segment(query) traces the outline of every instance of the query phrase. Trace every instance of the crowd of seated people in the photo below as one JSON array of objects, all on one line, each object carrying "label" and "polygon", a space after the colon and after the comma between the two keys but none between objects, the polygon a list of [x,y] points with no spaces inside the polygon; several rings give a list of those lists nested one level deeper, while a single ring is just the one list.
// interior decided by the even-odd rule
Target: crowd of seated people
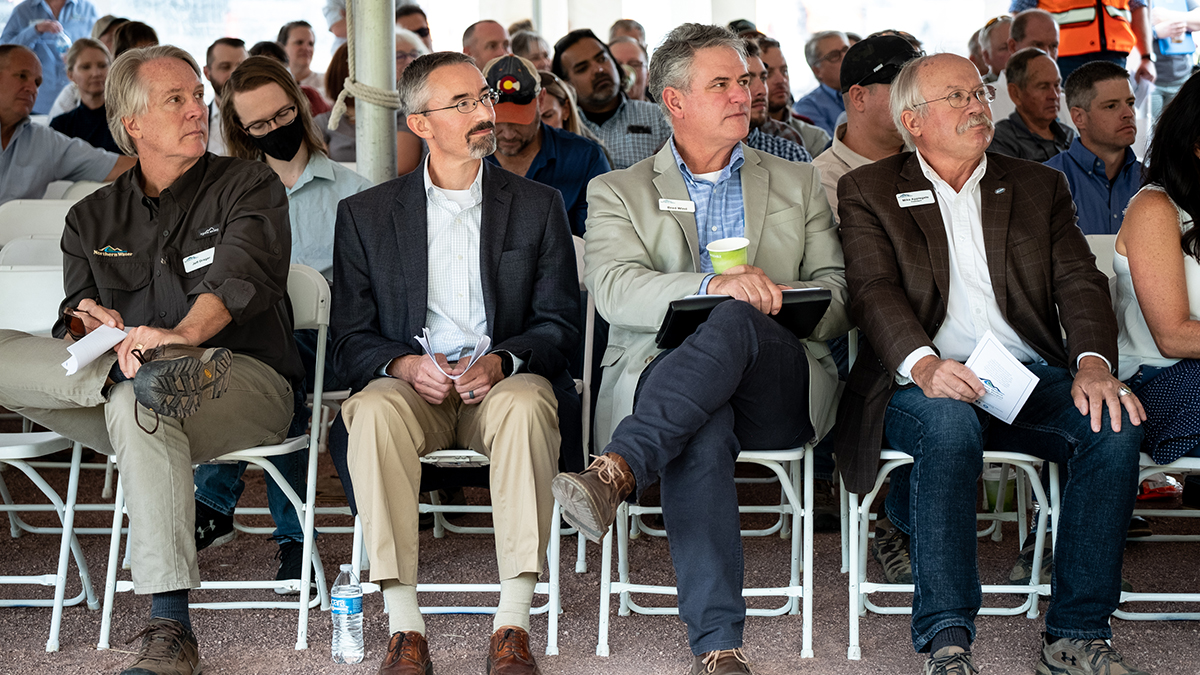
[{"label": "crowd of seated people", "polygon": [[[372,568],[390,610],[381,673],[430,673],[434,659],[416,598],[419,457],[442,447],[468,447],[489,456],[501,594],[485,657],[489,673],[536,673],[528,617],[557,499],[567,523],[598,542],[622,504],[658,484],[694,673],[750,673],[734,463],[739,451],[816,444],[817,512],[837,517],[836,481],[861,494],[875,485],[883,442],[915,459],[894,472],[871,550],[890,582],[913,584],[912,643],[929,675],[979,672],[972,650],[982,595],[975,554],[974,504],[983,448],[1011,446],[1065,466],[1058,544],[1042,565],[1054,582],[1037,673],[1142,675],[1110,642],[1142,451],[1159,464],[1200,455],[1200,238],[1191,214],[1200,213],[1200,78],[1190,74],[1196,58],[1170,41],[1200,29],[1200,10],[1158,10],[1139,0],[1109,0],[1090,26],[1062,22],[1061,3],[1019,0],[964,41],[969,57],[930,53],[907,31],[814,30],[801,48],[817,88],[794,96],[783,44],[750,21],[675,26],[655,45],[636,19],[545,36],[532,21],[472,23],[453,51],[436,51],[425,11],[404,3],[395,12],[397,178],[376,186],[355,172],[356,101],[345,93],[350,67],[344,0],[328,0],[325,14],[336,48],[325,73],[312,70],[318,29],[298,19],[251,48],[237,36],[219,36],[200,59],[166,44],[147,23],[98,13],[88,0],[21,1],[0,37],[0,201],[40,198],[53,180],[112,182],[70,210],[63,234],[64,299],[53,339],[0,330],[0,405],[118,459],[128,496],[134,588],[152,604],[146,635],[127,673],[199,673],[199,646],[188,611],[189,590],[200,583],[196,552],[232,541],[245,464],[204,464],[229,451],[306,433],[317,358],[315,332],[294,330],[285,289],[289,264],[309,265],[328,279],[334,299],[324,387],[352,390],[342,409],[346,467]],[[988,333],[1040,378],[1026,406],[1008,423],[974,406],[988,391],[964,361]],[[578,275],[582,273],[605,332],[589,465],[580,462],[580,399],[571,378],[584,342]],[[697,294],[732,296],[677,348],[660,350],[653,337],[671,301]],[[301,578],[303,527],[283,490],[266,478],[282,583]],[[130,330],[127,338],[65,387],[57,351],[102,325]],[[787,289],[825,289],[832,302],[811,335],[796,336],[774,320]],[[1148,151],[1138,160],[1136,93],[1160,77]],[[1095,265],[1086,235],[1116,234],[1113,287]],[[717,266],[707,245],[737,236],[749,239],[745,265]],[[306,459],[297,453],[271,459],[295,491],[302,492]],[[863,342],[856,362],[846,362],[845,336],[856,328]],[[572,235],[585,239],[585,269],[577,270]],[[1012,577],[1029,579],[1029,551],[1022,552]],[[1087,45],[1091,30],[1111,37],[1099,51]],[[485,335],[492,351],[471,353]],[[53,112],[48,128],[30,117]]]}]

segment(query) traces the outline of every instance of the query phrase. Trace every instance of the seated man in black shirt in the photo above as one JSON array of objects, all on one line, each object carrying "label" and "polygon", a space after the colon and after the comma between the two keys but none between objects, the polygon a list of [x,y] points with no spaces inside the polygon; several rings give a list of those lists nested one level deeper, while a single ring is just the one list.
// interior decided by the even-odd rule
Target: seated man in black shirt
[{"label": "seated man in black shirt", "polygon": [[292,316],[286,293],[291,243],[285,188],[266,164],[206,154],[208,120],[199,68],[189,55],[176,47],[158,46],[125,52],[113,65],[107,85],[113,133],[122,150],[138,156],[138,164],[112,184],[83,199],[69,212],[63,237],[65,298],[55,336],[76,339],[103,326],[128,330],[128,336],[112,350],[68,377],[61,368],[69,342],[11,331],[0,331],[0,405],[117,459],[127,497],[135,592],[152,595],[151,616],[139,654],[126,673],[199,673],[198,647],[188,618],[188,589],[199,586],[193,531],[194,515],[192,465],[234,451],[284,439],[293,414],[292,382],[304,376],[292,335]]}]

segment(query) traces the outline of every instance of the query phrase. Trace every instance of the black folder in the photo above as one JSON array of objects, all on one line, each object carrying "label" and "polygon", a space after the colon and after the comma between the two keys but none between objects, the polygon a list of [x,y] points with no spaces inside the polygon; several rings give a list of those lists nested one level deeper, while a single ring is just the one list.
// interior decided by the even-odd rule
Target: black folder
[{"label": "black folder", "polygon": [[[713,309],[720,303],[733,300],[730,296],[718,295],[689,297],[671,302],[656,337],[656,345],[662,349],[670,349],[678,346],[706,320]],[[825,313],[831,301],[831,291],[821,288],[783,290],[783,304],[780,312],[772,317],[800,339],[807,339]]]}]

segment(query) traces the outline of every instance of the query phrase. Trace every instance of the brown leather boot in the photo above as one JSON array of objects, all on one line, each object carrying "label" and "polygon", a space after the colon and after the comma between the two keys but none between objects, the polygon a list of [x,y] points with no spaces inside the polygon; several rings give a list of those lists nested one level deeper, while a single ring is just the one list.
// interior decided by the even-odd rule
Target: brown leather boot
[{"label": "brown leather boot", "polygon": [[529,644],[529,634],[519,627],[507,626],[501,628],[492,634],[488,656],[486,662],[486,672],[490,675],[540,675],[540,671],[530,651]]},{"label": "brown leather boot", "polygon": [[122,671],[122,675],[194,675],[200,673],[201,669],[197,643],[193,634],[178,621],[164,618],[152,618],[142,632],[130,639],[127,643],[142,637],[142,643],[135,660],[129,667]]},{"label": "brown leather boot", "polygon": [[552,480],[552,491],[562,508],[563,516],[569,524],[584,534],[590,541],[599,543],[615,519],[617,508],[634,489],[636,481],[626,461],[616,453],[606,453],[596,458],[583,473],[561,473]]},{"label": "brown leather boot", "polygon": [[379,675],[432,675],[433,669],[425,636],[418,632],[405,632],[401,631],[392,635],[387,648],[387,653],[378,671]]},{"label": "brown leather boot", "polygon": [[734,649],[710,651],[703,655],[694,657],[690,673],[694,675],[752,675],[748,660],[740,647]]},{"label": "brown leather boot", "polygon": [[227,349],[219,347],[207,348],[175,344],[169,344],[142,351],[135,348],[134,355],[142,362],[133,381],[137,401],[157,414],[172,418],[185,418],[197,412],[202,398],[214,399],[222,395],[228,387],[232,353]]}]

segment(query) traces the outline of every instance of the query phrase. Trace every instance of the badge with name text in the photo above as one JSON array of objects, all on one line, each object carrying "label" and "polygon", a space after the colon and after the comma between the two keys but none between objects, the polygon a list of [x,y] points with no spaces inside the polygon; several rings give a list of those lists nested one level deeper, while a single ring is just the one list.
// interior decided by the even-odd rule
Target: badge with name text
[{"label": "badge with name text", "polygon": [[187,257],[183,260],[184,272],[189,273],[195,270],[212,264],[215,256],[215,246]]},{"label": "badge with name text", "polygon": [[909,208],[914,206],[937,203],[931,190],[923,190],[919,191],[897,194],[898,205],[902,208]]},{"label": "badge with name text", "polygon": [[695,202],[688,200],[659,199],[659,210],[691,213],[695,213]]}]

